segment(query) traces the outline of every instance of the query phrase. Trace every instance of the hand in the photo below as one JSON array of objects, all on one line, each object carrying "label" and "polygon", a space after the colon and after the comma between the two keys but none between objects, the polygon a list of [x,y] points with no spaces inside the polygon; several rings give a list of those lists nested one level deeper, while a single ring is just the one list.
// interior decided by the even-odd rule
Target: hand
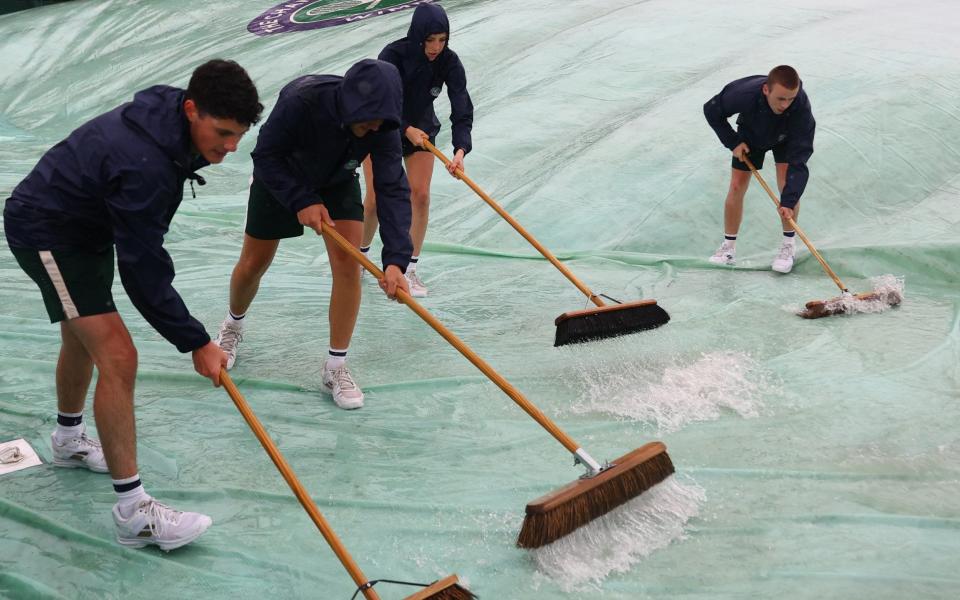
[{"label": "hand", "polygon": [[745,162],[743,157],[750,153],[750,149],[746,143],[742,142],[734,148],[732,152],[733,156],[742,162]]},{"label": "hand", "polygon": [[380,287],[386,294],[389,299],[399,301],[397,297],[397,290],[400,289],[409,294],[409,288],[406,278],[397,265],[388,265],[384,272],[384,277],[379,283]]},{"label": "hand", "polygon": [[323,204],[313,204],[302,209],[297,212],[298,221],[303,225],[312,229],[318,234],[322,234],[322,223],[326,223],[329,227],[336,227],[326,208]]},{"label": "hand", "polygon": [[453,159],[446,167],[449,173],[454,177],[459,178],[459,177],[456,173],[457,170],[465,171],[463,160],[464,158],[464,153],[462,149],[461,150],[457,150]]},{"label": "hand", "polygon": [[405,131],[405,135],[412,144],[418,147],[423,147],[423,140],[429,140],[429,136],[422,130],[415,127],[409,126]]},{"label": "hand", "polygon": [[781,217],[786,220],[790,220],[794,218],[794,214],[795,214],[793,209],[781,206],[778,210]]},{"label": "hand", "polygon": [[220,375],[221,369],[226,367],[227,363],[227,356],[215,342],[211,341],[205,345],[193,351],[192,356],[194,367],[197,373],[212,380],[214,387],[220,387]]}]

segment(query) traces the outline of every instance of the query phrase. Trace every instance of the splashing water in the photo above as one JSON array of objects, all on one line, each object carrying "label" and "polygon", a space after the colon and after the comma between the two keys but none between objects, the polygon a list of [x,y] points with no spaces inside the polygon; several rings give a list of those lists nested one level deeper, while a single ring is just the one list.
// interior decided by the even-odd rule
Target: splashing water
[{"label": "splashing water", "polygon": [[[844,294],[826,301],[822,305],[826,314],[847,314],[870,313],[881,313],[901,303],[904,297],[904,278],[889,274],[871,278],[873,290],[867,299],[853,294]],[[799,315],[809,308],[809,303],[807,308],[800,310]]]},{"label": "splashing water", "polygon": [[581,591],[589,587],[598,589],[601,582],[611,573],[626,572],[630,567],[655,551],[685,537],[684,526],[691,518],[698,515],[700,506],[707,499],[703,488],[691,481],[680,482],[677,476],[671,476],[638,497],[547,546],[531,551],[539,576],[550,580],[566,592]]},{"label": "splashing water", "polygon": [[686,423],[719,419],[724,408],[732,410],[746,418],[758,416],[762,404],[761,398],[771,387],[760,372],[757,364],[748,354],[741,352],[711,352],[702,354],[692,364],[666,366],[659,382],[650,382],[648,368],[639,368],[634,364],[620,364],[604,367],[594,373],[583,374],[588,387],[571,409],[574,413],[600,412],[631,420],[655,423],[661,434],[680,430]]}]

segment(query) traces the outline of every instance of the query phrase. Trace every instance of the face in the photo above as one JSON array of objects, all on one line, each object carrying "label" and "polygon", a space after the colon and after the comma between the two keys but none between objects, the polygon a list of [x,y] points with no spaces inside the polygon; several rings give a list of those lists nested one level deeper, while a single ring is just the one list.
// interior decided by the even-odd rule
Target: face
[{"label": "face", "polygon": [[239,143],[243,136],[249,130],[249,125],[243,125],[232,119],[220,119],[201,112],[193,101],[188,99],[184,103],[184,109],[190,125],[190,131],[194,149],[211,164],[217,164],[223,161],[227,154],[236,151]]},{"label": "face", "polygon": [[349,124],[349,126],[354,136],[361,138],[371,131],[377,132],[383,123],[383,119],[379,119],[375,120],[372,120]]},{"label": "face", "polygon": [[448,37],[447,33],[440,33],[438,34],[432,34],[425,39],[424,46],[424,51],[429,61],[434,61],[440,54],[446,45]]},{"label": "face", "polygon": [[788,109],[799,93],[799,87],[792,90],[786,88],[779,83],[775,83],[771,89],[766,83],[762,88],[763,93],[766,97],[771,110],[776,114],[782,114]]}]

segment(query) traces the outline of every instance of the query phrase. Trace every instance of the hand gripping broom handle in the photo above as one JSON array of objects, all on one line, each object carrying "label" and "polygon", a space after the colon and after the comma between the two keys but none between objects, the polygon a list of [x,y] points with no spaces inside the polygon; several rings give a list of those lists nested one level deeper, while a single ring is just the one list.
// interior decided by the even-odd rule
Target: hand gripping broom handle
[{"label": "hand gripping broom handle", "polygon": [[[595,294],[546,248],[528,232],[507,212],[464,173],[462,169],[457,169],[456,174],[463,181],[474,191],[492,208],[559,270],[583,293],[598,307],[606,306],[602,300]],[[445,165],[449,165],[451,161],[439,150],[425,138],[422,145],[441,160]]]},{"label": "hand gripping broom handle", "polygon": [[[522,408],[530,416],[545,429],[583,464],[591,475],[600,472],[601,468],[599,464],[513,386],[461,340],[404,291],[397,289],[397,298],[409,307],[424,321],[459,351],[462,355],[482,372]],[[368,271],[379,280],[383,280],[385,274],[357,249],[344,238],[333,228],[323,222],[322,227],[323,234],[331,239],[341,248],[346,251]]]},{"label": "hand gripping broom handle", "polygon": [[[813,256],[817,259],[826,272],[833,280],[842,292],[848,292],[847,288],[818,252],[811,241],[807,237],[792,218],[787,220],[808,248]],[[747,164],[751,171],[765,191],[766,191],[778,209],[780,204],[776,196],[747,156],[743,156],[743,161]]]},{"label": "hand gripping broom handle", "polygon": [[221,369],[220,376],[221,382],[242,415],[306,511],[354,581],[362,590],[364,597],[368,600],[379,600],[379,597],[372,587],[367,587],[369,582],[361,571],[297,478],[294,473],[238,390],[225,370]]}]

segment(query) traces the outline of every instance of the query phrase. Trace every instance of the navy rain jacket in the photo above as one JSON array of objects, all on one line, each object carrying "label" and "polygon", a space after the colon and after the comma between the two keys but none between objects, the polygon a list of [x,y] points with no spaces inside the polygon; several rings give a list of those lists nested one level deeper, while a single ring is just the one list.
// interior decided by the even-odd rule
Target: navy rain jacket
[{"label": "navy rain jacket", "polygon": [[[276,200],[293,213],[315,204],[322,204],[321,191],[358,177],[356,169],[367,155],[371,154],[381,238],[383,242],[382,260],[384,267],[393,264],[405,271],[413,249],[409,233],[411,218],[408,182],[402,165],[402,148],[398,126],[401,118],[402,92],[400,77],[393,66],[382,61],[365,59],[352,66],[343,77],[331,75],[306,75],[285,85],[269,117],[260,130],[256,146],[253,152],[254,177],[268,189]],[[383,118],[383,125],[375,132],[371,131],[361,138],[355,138],[348,124]]]},{"label": "navy rain jacket", "polygon": [[[457,54],[449,48],[450,35],[448,17],[438,4],[421,4],[416,7],[407,36],[388,45],[381,52],[378,58],[396,66],[403,81],[403,118],[400,124],[401,134],[409,125],[421,129],[431,137],[435,137],[442,127],[433,108],[433,101],[440,95],[443,85],[446,84],[450,103],[454,153],[461,148],[466,155],[472,148],[471,132],[473,121],[473,105],[467,90],[465,70]],[[427,37],[439,33],[446,33],[448,38],[445,48],[433,62],[429,61],[424,52],[424,43]]]},{"label": "navy rain jacket", "polygon": [[[736,80],[730,83],[704,105],[704,115],[723,145],[731,151],[742,142],[746,142],[751,151],[765,151],[782,144],[786,147],[786,160],[788,164],[787,181],[780,200],[783,207],[792,208],[798,203],[809,178],[807,163],[813,152],[813,143],[816,123],[812,114],[809,100],[802,86],[797,96],[788,109],[781,115],[776,115],[771,109],[761,89],[768,76],[758,75]],[[738,130],[734,131],[726,119],[737,113]]]},{"label": "navy rain jacket", "polygon": [[193,351],[211,341],[203,326],[191,316],[172,283],[175,276],[173,262],[162,245],[173,216],[181,202],[185,179],[199,179],[193,171],[208,164],[203,158],[193,155],[189,124],[183,110],[184,90],[166,86],[154,86],[136,93],[133,101],[88,121],[48,151],[7,200],[4,211],[5,232],[10,247],[41,250],[98,250],[114,244],[121,281],[131,301],[144,318],[181,352]]}]

